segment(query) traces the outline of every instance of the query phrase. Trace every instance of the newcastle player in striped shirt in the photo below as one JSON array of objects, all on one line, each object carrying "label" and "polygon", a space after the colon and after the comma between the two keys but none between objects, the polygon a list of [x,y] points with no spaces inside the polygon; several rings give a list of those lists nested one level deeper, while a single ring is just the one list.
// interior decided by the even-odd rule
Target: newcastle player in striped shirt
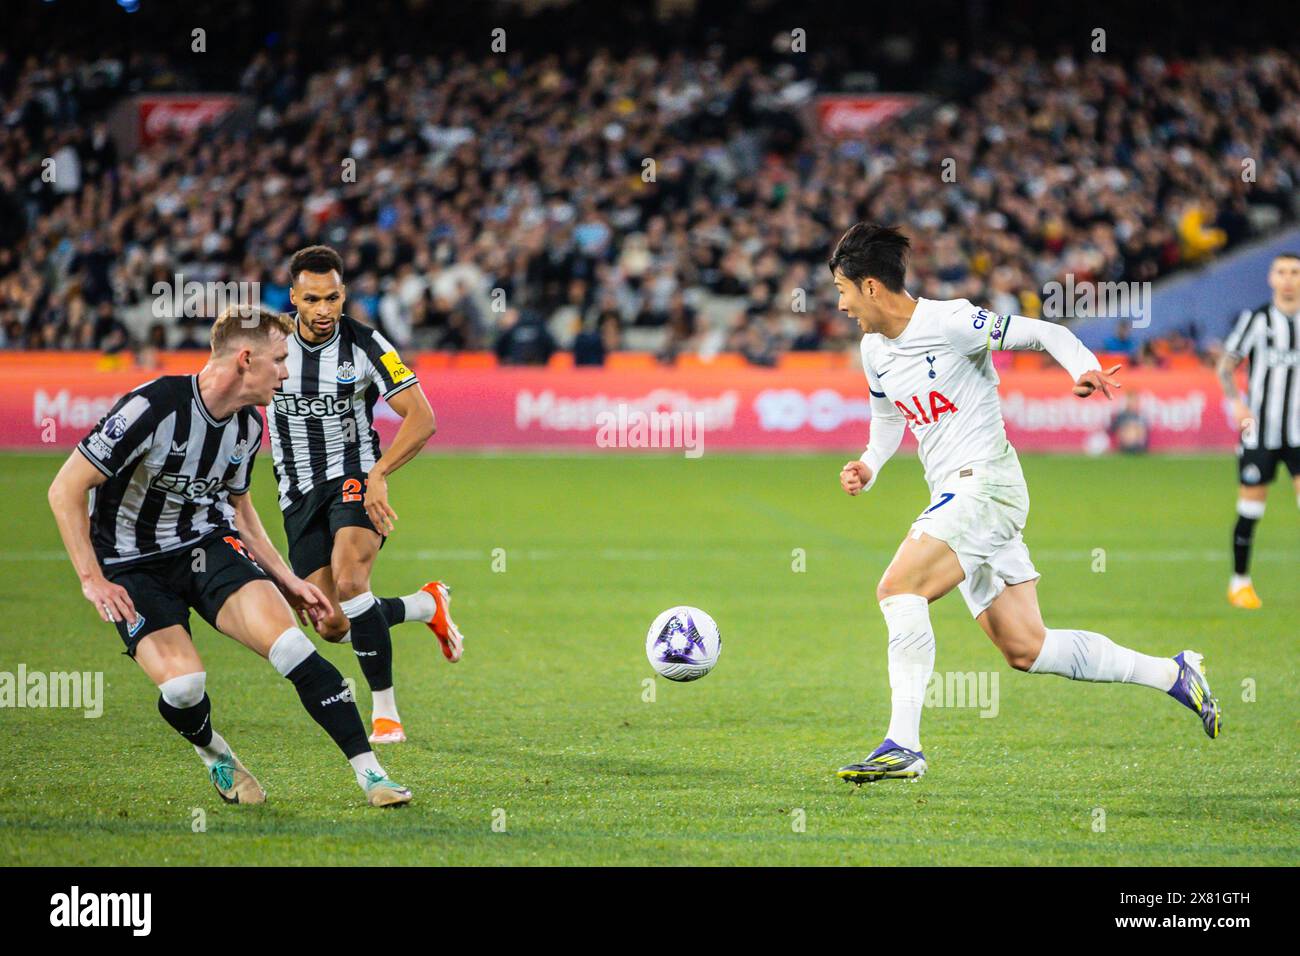
[{"label": "newcastle player in striped shirt", "polygon": [[159,377],[129,392],[105,415],[65,462],[49,489],[48,499],[85,595],[104,621],[114,623],[130,655],[160,690],[160,716],[195,747],[222,799],[234,803],[262,803],[266,793],[214,727],[204,664],[190,636],[189,613],[192,607],[212,626],[267,659],[294,686],[305,709],[345,753],[371,806],[408,803],[412,793],[389,779],[371,751],[352,693],[336,668],[317,652],[294,618],[319,620],[329,609],[323,592],[293,573],[271,543],[248,494],[253,463],[262,438],[262,418],[255,406],[267,404],[285,375],[290,319],[253,306],[225,310],[212,327],[210,360],[197,375]]},{"label": "newcastle player in striped shirt", "polygon": [[[1262,603],[1254,588],[1249,573],[1255,525],[1264,514],[1268,492],[1280,463],[1288,467],[1300,505],[1300,253],[1285,253],[1273,259],[1267,280],[1273,295],[1270,302],[1242,313],[1226,341],[1217,371],[1241,437],[1238,447],[1239,493],[1233,539],[1234,570],[1228,589],[1228,601],[1238,608],[1257,609]],[[1236,369],[1244,360],[1247,364],[1247,393],[1243,399],[1235,380]]]},{"label": "newcastle player in striped shirt", "polygon": [[[449,587],[435,580],[401,598],[375,598],[369,581],[376,558],[397,516],[388,501],[387,476],[418,454],[435,430],[434,415],[416,377],[381,333],[342,314],[346,297],[341,256],[328,246],[311,246],[298,251],[290,260],[291,299],[297,310],[287,358],[289,376],[277,390],[267,418],[293,572],[319,587],[330,599],[330,612],[316,628],[330,642],[350,642],[372,693],[372,743],[399,743],[407,740],[395,702],[390,626],[406,621],[422,621],[434,632],[448,661],[459,661],[463,648],[462,636],[450,616]],[[389,448],[381,454],[379,437],[373,426],[375,404],[381,396],[403,420]]]}]

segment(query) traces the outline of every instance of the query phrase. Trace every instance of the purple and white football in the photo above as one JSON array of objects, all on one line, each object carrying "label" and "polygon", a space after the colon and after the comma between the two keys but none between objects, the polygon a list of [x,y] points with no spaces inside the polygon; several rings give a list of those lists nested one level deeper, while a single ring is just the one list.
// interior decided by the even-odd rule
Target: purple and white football
[{"label": "purple and white football", "polygon": [[675,681],[684,682],[696,680],[708,674],[716,664],[721,650],[721,637],[716,623],[708,614],[693,606],[675,606],[661,613],[650,627],[646,641],[646,653],[652,667],[659,675]]}]

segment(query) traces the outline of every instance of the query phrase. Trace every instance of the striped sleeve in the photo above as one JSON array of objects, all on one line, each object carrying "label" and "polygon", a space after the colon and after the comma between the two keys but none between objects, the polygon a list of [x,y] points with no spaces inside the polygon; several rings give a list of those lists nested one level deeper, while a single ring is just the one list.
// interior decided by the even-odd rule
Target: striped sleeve
[{"label": "striped sleeve", "polygon": [[371,377],[385,399],[418,382],[413,370],[406,366],[393,345],[377,330],[372,330],[370,335],[362,338],[362,345],[371,367]]},{"label": "striped sleeve", "polygon": [[123,396],[101,419],[76,447],[103,474],[111,478],[125,471],[150,447],[159,416],[151,397],[152,382]]},{"label": "striped sleeve", "polygon": [[242,460],[238,465],[233,476],[226,483],[230,494],[244,494],[249,490],[252,470],[255,458],[260,449],[264,426],[261,413],[254,409],[249,410],[244,435],[245,449]]},{"label": "striped sleeve", "polygon": [[1239,316],[1233,328],[1224,343],[1224,351],[1241,359],[1250,350],[1245,340],[1256,312],[1250,309],[1245,309]]}]

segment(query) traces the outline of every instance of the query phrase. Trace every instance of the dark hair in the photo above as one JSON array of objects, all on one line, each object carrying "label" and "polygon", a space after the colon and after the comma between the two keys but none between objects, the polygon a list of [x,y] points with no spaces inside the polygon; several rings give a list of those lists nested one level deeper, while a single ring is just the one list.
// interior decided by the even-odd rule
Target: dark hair
[{"label": "dark hair", "polygon": [[304,271],[319,274],[326,274],[335,270],[342,279],[343,275],[343,261],[339,253],[329,246],[317,245],[302,248],[292,256],[289,266],[291,285],[295,281],[297,276]]},{"label": "dark hair", "polygon": [[1274,257],[1274,261],[1281,259],[1291,259],[1300,260],[1300,252],[1288,251],[1280,252]]},{"label": "dark hair", "polygon": [[902,292],[910,243],[909,239],[896,228],[867,222],[859,222],[850,228],[839,241],[828,263],[832,275],[838,270],[857,285],[868,277],[876,279],[892,292]]}]

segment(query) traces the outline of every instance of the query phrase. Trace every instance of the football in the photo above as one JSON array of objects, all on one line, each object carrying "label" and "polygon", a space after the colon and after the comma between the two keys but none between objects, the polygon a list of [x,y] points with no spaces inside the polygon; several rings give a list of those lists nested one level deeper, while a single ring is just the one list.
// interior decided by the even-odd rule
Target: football
[{"label": "football", "polygon": [[712,617],[700,609],[690,606],[675,606],[661,613],[652,624],[646,637],[646,652],[650,663],[656,673],[671,680],[682,682],[697,680],[710,672],[716,664],[721,650],[721,639],[718,627]]}]

